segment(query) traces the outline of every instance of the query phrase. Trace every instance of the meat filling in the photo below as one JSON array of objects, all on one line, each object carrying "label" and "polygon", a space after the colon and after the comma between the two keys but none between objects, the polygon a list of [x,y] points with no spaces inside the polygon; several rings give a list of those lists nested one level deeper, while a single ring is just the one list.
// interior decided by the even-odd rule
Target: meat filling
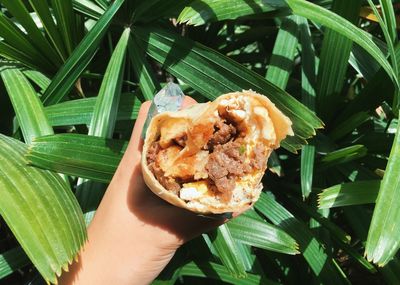
[{"label": "meat filling", "polygon": [[161,148],[159,142],[153,142],[148,151],[147,156],[147,160],[148,166],[162,186],[178,195],[179,190],[181,189],[181,185],[174,178],[165,176],[165,173],[161,168],[156,162],[157,154],[160,152]]},{"label": "meat filling", "polygon": [[[214,194],[219,197],[222,201],[227,202],[231,200],[233,191],[236,185],[236,178],[251,172],[255,169],[260,170],[266,165],[266,156],[265,149],[262,144],[257,144],[254,149],[253,154],[250,161],[246,161],[245,148],[245,142],[235,125],[222,119],[214,125],[214,132],[204,149],[209,152],[207,162],[205,165],[205,170],[208,175],[207,181]],[[159,142],[154,142],[150,147],[147,154],[147,160],[149,168],[163,187],[177,194],[181,188],[181,186],[179,178],[166,177],[164,172],[157,162],[157,155],[162,149]],[[174,139],[175,144],[184,147],[187,139],[187,135]]]},{"label": "meat filling", "polygon": [[221,194],[221,199],[228,202],[231,198],[233,189],[235,188],[236,182],[235,184],[236,177],[249,173],[252,169],[249,164],[245,163],[245,155],[240,151],[243,146],[243,139],[240,138],[234,141],[230,141],[224,144],[214,146],[214,151],[210,154],[206,165],[206,169],[208,173],[211,184],[215,185],[215,190]]}]

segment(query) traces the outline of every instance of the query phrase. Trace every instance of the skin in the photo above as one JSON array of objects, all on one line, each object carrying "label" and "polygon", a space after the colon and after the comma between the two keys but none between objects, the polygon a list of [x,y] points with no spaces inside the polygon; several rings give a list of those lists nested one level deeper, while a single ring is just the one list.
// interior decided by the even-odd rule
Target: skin
[{"label": "skin", "polygon": [[[78,260],[71,265],[68,272],[64,272],[59,279],[59,284],[65,285],[90,284],[149,284],[154,280],[171,259],[178,248],[187,241],[227,221],[225,220],[213,220],[202,217],[183,209],[170,205],[151,192],[146,186],[142,178],[140,162],[143,141],[141,137],[142,130],[151,102],[145,102],[140,109],[127,150],[99,206],[95,216],[88,229],[88,239],[79,255]],[[196,103],[192,98],[186,97],[182,106],[186,107]]]}]

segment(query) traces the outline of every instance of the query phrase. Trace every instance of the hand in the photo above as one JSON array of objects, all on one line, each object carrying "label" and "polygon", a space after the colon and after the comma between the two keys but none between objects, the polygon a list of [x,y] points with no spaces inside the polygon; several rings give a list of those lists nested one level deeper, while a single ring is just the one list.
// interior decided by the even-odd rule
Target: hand
[{"label": "hand", "polygon": [[[62,275],[59,281],[61,285],[80,284],[148,284],[162,271],[174,254],[177,248],[185,242],[223,223],[225,221],[204,218],[186,210],[173,206],[164,201],[151,192],[144,183],[141,172],[141,153],[143,141],[141,135],[144,123],[150,106],[150,102],[144,102],[141,107],[128,147],[118,168],[88,229],[88,240],[80,254],[78,262],[71,265],[70,271]],[[196,103],[192,98],[186,96],[182,105],[186,107]]]}]

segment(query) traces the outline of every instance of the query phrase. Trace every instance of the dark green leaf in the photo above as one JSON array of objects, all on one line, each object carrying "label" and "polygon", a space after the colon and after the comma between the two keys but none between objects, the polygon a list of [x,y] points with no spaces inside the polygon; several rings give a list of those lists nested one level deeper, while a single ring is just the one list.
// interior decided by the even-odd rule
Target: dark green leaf
[{"label": "dark green leaf", "polygon": [[280,284],[270,280],[266,279],[254,274],[247,274],[246,278],[237,278],[233,277],[225,267],[216,263],[210,262],[204,263],[200,263],[192,262],[183,266],[179,271],[179,276],[193,276],[205,278],[209,278],[223,281],[231,284],[244,285],[257,285],[261,284],[270,285],[275,285]]},{"label": "dark green leaf", "polygon": [[[287,139],[283,146],[294,152],[296,147],[300,147],[301,143],[305,143],[305,139],[315,134],[314,128],[321,128],[321,121],[309,110],[284,91],[253,72],[224,56],[204,46],[181,37],[177,34],[173,34],[157,28],[149,29],[135,29],[135,36],[139,37],[145,46],[148,54],[155,59],[163,64],[167,70],[185,82],[211,100],[225,93],[245,89],[251,89],[266,95],[274,102],[281,111],[291,118],[296,136],[292,138]],[[181,54],[187,55],[183,59]],[[293,139],[296,143],[290,144]]]},{"label": "dark green leaf", "polygon": [[156,80],[154,75],[149,64],[146,59],[145,55],[145,51],[142,50],[141,46],[137,43],[135,38],[131,38],[128,46],[130,59],[136,76],[139,82],[139,86],[146,100],[152,100],[157,91],[161,89],[160,84]]},{"label": "dark green leaf", "polygon": [[45,105],[50,105],[58,103],[72,88],[76,81],[87,66],[92,58],[95,54],[99,44],[106,32],[113,18],[125,0],[115,0],[108,10],[103,15],[75,49],[71,55],[52,80],[50,85],[43,96],[43,101]]},{"label": "dark green leaf", "polygon": [[30,262],[29,258],[26,255],[21,247],[17,247],[0,254],[0,279],[5,277],[11,274],[21,268],[29,264]]},{"label": "dark green leaf", "polygon": [[54,72],[56,66],[38,51],[36,47],[29,41],[28,36],[21,31],[13,22],[0,11],[0,37],[4,38],[4,40],[0,42],[0,55],[13,60],[18,60],[30,67],[38,68],[43,71],[50,72]]},{"label": "dark green leaf", "polygon": [[334,13],[315,4],[302,0],[287,0],[287,2],[295,14],[306,17],[311,20],[324,25],[348,38],[361,46],[376,59],[396,84],[399,85],[397,77],[385,56],[373,41],[368,33],[357,27],[347,20]]},{"label": "dark green leaf", "polygon": [[302,223],[297,219],[274,199],[271,194],[261,193],[260,199],[258,201],[255,205],[256,209],[258,210],[276,225],[292,236],[299,244],[299,249],[310,266],[315,275],[320,282],[326,284],[347,284],[346,279],[338,269],[333,260],[328,255],[321,243],[314,237],[306,225]]},{"label": "dark green leaf", "polygon": [[[319,68],[317,82],[318,82],[317,91],[317,112],[321,117],[327,121],[329,121],[334,113],[334,110],[340,99],[339,93],[341,93],[345,80],[345,74],[347,70],[348,62],[353,41],[349,38],[332,29],[327,29],[324,34],[324,39],[322,44]],[[345,0],[334,0],[332,6],[332,11],[346,19],[353,24],[357,22],[362,0],[349,1]]]},{"label": "dark green leaf", "polygon": [[47,0],[29,0],[29,2],[39,17],[47,34],[52,42],[63,62],[66,60],[68,56],[66,48],[61,35],[53,19],[50,9],[50,7]]},{"label": "dark green leaf", "polygon": [[52,62],[55,66],[59,66],[62,64],[62,60],[61,55],[56,53],[56,52],[42,33],[38,28],[32,18],[24,4],[22,0],[2,0],[2,3],[7,9],[25,29],[32,44],[38,48],[38,51]]}]

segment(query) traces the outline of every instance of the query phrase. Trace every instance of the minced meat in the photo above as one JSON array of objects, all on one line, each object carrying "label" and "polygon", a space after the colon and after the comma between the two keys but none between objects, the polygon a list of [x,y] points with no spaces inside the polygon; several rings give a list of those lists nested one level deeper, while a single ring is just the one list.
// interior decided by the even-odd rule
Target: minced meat
[{"label": "minced meat", "polygon": [[159,142],[153,142],[149,149],[147,153],[147,160],[148,166],[159,182],[163,187],[177,194],[181,188],[181,186],[174,178],[170,177],[166,177],[164,172],[161,168],[156,162],[156,159],[157,155],[161,149]]},{"label": "minced meat", "polygon": [[243,139],[238,139],[235,141],[231,141],[221,145],[216,145],[213,152],[209,156],[208,161],[205,167],[211,181],[216,187],[218,191],[225,194],[224,197],[228,200],[231,198],[232,192],[235,187],[235,178],[251,171],[251,166],[245,163],[245,155],[240,153],[240,148],[243,147]]},{"label": "minced meat", "polygon": [[265,147],[260,143],[259,143],[254,147],[253,152],[253,156],[250,162],[251,167],[253,167],[258,170],[259,170],[263,169],[266,165],[267,161],[267,156],[265,151]]},{"label": "minced meat", "polygon": [[208,144],[208,148],[212,150],[214,146],[215,145],[224,144],[231,140],[235,136],[237,132],[236,128],[232,124],[228,124],[225,120],[221,120],[216,123],[214,127],[215,131],[212,137],[209,141]]},{"label": "minced meat", "polygon": [[[260,142],[254,148],[249,162],[245,160],[246,156],[243,151],[246,147],[244,139],[239,135],[240,131],[231,123],[221,118],[214,126],[214,133],[203,150],[209,158],[204,159],[205,167],[203,165],[204,175],[200,179],[207,179],[211,190],[223,201],[227,202],[231,200],[236,184],[236,178],[249,173],[253,170],[262,170],[266,165],[267,157],[265,147]],[[157,155],[162,149],[159,142],[154,142],[149,148],[147,155],[147,161],[149,168],[163,187],[177,194],[181,188],[182,183],[194,181],[196,176],[183,180],[183,177],[174,178],[165,176],[165,173],[157,161]],[[187,139],[187,134],[173,140],[179,147],[185,147]]]}]

